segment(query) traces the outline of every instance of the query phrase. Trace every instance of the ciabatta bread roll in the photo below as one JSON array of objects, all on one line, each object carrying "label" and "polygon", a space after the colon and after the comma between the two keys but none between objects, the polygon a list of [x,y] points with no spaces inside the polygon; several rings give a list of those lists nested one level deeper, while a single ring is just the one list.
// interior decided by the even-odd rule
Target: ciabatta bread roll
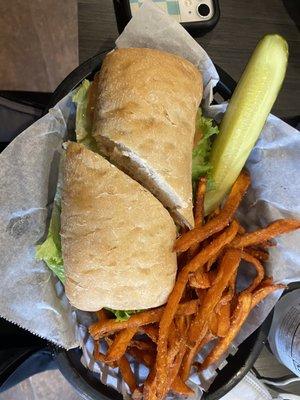
[{"label": "ciabatta bread roll", "polygon": [[98,143],[99,150],[120,168],[147,188],[162,202],[181,225],[193,227],[191,170],[192,166],[192,153],[196,113],[202,97],[202,77],[197,68],[188,61],[176,55],[152,49],[140,48],[116,49],[106,56],[98,77],[96,101],[93,121],[93,134]]},{"label": "ciabatta bread roll", "polygon": [[102,157],[79,144],[68,142],[64,170],[61,210],[61,233],[62,251],[66,276],[65,292],[72,305],[81,310],[95,311],[105,307],[122,310],[146,309],[164,304],[173,287],[177,268],[176,255],[172,250],[176,234],[176,227],[168,212],[152,194]]}]

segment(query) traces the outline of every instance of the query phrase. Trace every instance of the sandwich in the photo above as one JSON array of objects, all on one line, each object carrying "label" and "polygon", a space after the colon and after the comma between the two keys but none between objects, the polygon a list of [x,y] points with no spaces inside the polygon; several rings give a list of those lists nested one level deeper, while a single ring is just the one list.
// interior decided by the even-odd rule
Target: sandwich
[{"label": "sandwich", "polygon": [[72,305],[81,310],[96,311],[104,308],[132,310],[156,307],[165,303],[173,287],[177,270],[176,255],[172,250],[176,234],[176,227],[168,212],[156,198],[139,184],[121,171],[100,155],[77,143],[69,142],[67,146],[64,167],[61,206],[61,230],[62,254],[65,271],[65,292]]},{"label": "sandwich", "polygon": [[[72,99],[76,105],[76,142],[66,142],[61,171],[62,178],[59,183],[47,237],[44,243],[37,246],[36,256],[50,267],[65,286],[65,292],[71,304],[80,310],[95,311],[105,308],[113,311],[117,317],[126,317],[137,310],[156,307],[165,303],[173,287],[177,270],[177,259],[173,247],[176,237],[176,228],[193,226],[192,193],[192,164],[195,127],[203,118],[197,109],[202,96],[202,78],[198,70],[189,62],[175,55],[152,49],[119,49],[108,54],[93,82],[83,81]],[[202,141],[207,136],[200,134]],[[209,132],[215,129],[211,125]]]}]

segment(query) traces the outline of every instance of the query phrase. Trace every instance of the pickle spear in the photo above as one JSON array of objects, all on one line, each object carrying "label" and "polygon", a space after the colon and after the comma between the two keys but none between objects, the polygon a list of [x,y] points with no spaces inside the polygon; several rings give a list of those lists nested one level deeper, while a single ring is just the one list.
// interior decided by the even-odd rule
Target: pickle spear
[{"label": "pickle spear", "polygon": [[258,138],[280,90],[285,76],[288,58],[288,45],[284,38],[276,34],[270,34],[262,38],[256,47],[246,67],[230,101],[220,126],[218,135],[213,143],[210,158],[210,163],[212,167],[211,177],[214,184],[213,190],[208,191],[205,198],[205,214],[211,213],[219,205],[237,178]]}]

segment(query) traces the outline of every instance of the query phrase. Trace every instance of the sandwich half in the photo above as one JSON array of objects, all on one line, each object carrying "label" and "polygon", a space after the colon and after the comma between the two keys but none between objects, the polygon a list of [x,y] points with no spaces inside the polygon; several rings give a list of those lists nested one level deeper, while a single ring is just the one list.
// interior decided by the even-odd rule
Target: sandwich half
[{"label": "sandwich half", "polygon": [[176,234],[176,227],[168,212],[152,194],[101,156],[89,150],[81,144],[69,142],[67,146],[62,189],[61,214],[61,233],[62,253],[66,277],[65,284],[66,294],[72,305],[79,309],[87,311],[97,311],[104,307],[122,310],[144,309],[158,306],[165,303],[173,287],[177,268],[176,254],[172,250]]},{"label": "sandwich half", "polygon": [[95,108],[93,114],[93,135],[97,142],[99,151],[125,172],[140,183],[157,197],[181,226],[193,227],[192,196],[192,154],[196,115],[202,96],[202,77],[197,68],[188,61],[176,55],[152,49],[140,48],[116,49],[106,56],[94,87]]}]

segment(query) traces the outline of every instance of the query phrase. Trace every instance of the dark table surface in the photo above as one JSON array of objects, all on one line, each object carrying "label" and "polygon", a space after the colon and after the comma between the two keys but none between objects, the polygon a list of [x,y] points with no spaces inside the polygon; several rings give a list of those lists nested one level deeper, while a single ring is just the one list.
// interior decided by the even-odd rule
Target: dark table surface
[{"label": "dark table surface", "polygon": [[77,0],[10,0],[0,0],[0,90],[16,90],[46,92],[54,90],[61,80],[75,68],[78,63]]},{"label": "dark table surface", "polygon": [[[289,44],[290,54],[287,76],[281,92],[273,110],[274,114],[283,117],[292,117],[300,114],[300,35],[299,31],[300,19],[300,0],[220,0],[221,18],[215,29],[197,40],[209,54],[213,61],[219,65],[235,79],[238,80],[248,59],[258,40],[266,33],[278,33],[285,37]],[[78,0],[79,41],[79,58],[81,62],[95,54],[102,49],[114,47],[114,42],[118,35],[113,9],[112,0]]]}]

